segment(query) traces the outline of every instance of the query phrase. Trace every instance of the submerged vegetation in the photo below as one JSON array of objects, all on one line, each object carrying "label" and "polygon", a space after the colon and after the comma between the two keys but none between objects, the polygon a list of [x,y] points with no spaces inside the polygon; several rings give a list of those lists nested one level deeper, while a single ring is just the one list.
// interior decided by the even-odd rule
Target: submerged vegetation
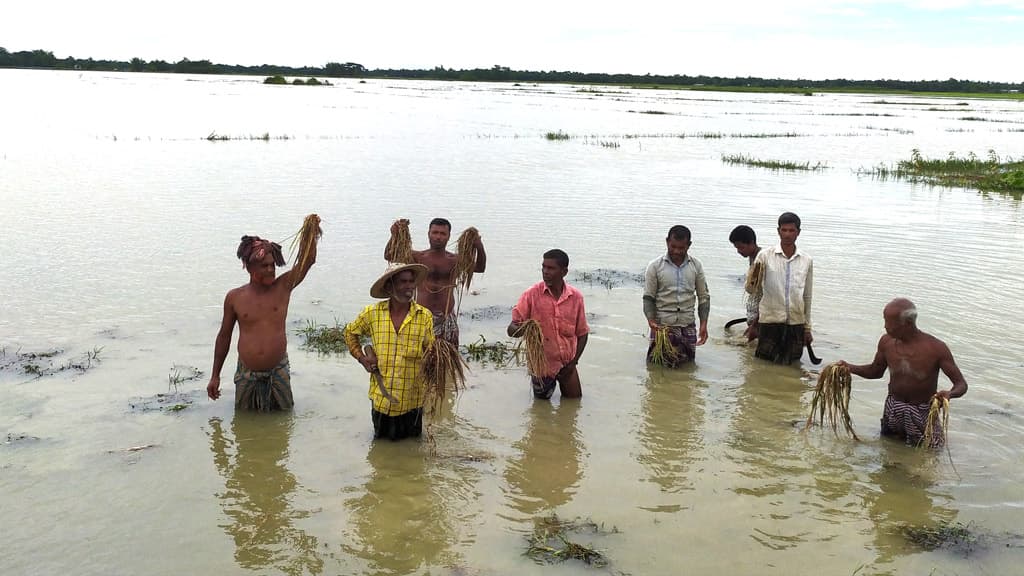
[{"label": "submerged vegetation", "polygon": [[[605,567],[610,562],[604,554],[594,548],[582,545],[569,539],[572,533],[586,532],[592,534],[607,534],[603,527],[591,521],[569,520],[560,519],[556,514],[534,519],[534,532],[528,536],[528,546],[525,554],[538,563],[554,563],[574,559],[596,567]],[[617,528],[613,527],[610,533],[618,533]]]},{"label": "submerged vegetation", "polygon": [[263,84],[276,85],[297,85],[320,86],[324,85],[328,86],[332,85],[331,82],[325,80],[321,81],[314,77],[310,77],[305,80],[298,78],[289,83],[285,77],[281,75],[275,75],[273,76],[269,76],[264,79]]},{"label": "submerged vegetation", "polygon": [[306,325],[294,332],[304,339],[300,347],[323,354],[340,353],[347,353],[348,349],[344,339],[344,324],[335,318],[334,326],[319,324],[312,320],[307,320]]},{"label": "submerged vegetation", "polygon": [[990,150],[987,159],[981,159],[971,152],[965,157],[960,157],[951,151],[946,159],[931,159],[923,157],[918,149],[913,149],[910,160],[900,160],[895,167],[881,165],[871,169],[859,169],[858,174],[867,175],[884,180],[889,178],[936,186],[972,188],[985,192],[1001,192],[1020,199],[1024,193],[1024,159],[1000,158],[994,150]]},{"label": "submerged vegetation", "polygon": [[942,522],[935,526],[923,526],[901,525],[900,532],[907,541],[925,550],[934,550],[942,548],[955,550],[961,552],[966,556],[973,550],[978,541],[970,523],[965,525],[959,522],[953,523]]},{"label": "submerged vegetation", "polygon": [[218,134],[215,130],[203,139],[211,142],[224,141],[244,140],[257,141],[286,140],[290,140],[292,136],[282,135],[272,136],[268,131],[260,135],[233,136],[222,134]]},{"label": "submerged vegetation", "polygon": [[7,370],[13,370],[39,378],[70,370],[74,370],[81,373],[86,372],[99,362],[103,347],[96,347],[79,356],[59,362],[58,358],[65,353],[63,349],[53,349],[42,352],[21,352],[20,349],[12,353],[8,352],[6,348],[0,348],[0,371]]},{"label": "submerged vegetation", "polygon": [[809,162],[800,163],[796,162],[775,160],[767,160],[755,158],[741,154],[739,155],[722,155],[722,161],[728,164],[737,164],[764,168],[772,170],[807,171],[820,171],[826,169],[828,166],[820,162],[813,165]]}]

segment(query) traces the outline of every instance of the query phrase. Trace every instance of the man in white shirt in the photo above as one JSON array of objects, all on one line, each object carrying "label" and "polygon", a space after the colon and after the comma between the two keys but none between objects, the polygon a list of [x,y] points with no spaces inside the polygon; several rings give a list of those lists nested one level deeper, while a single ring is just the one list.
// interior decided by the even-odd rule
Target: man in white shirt
[{"label": "man in white shirt", "polygon": [[811,257],[797,248],[796,240],[801,231],[801,220],[795,213],[785,212],[778,218],[778,232],[781,242],[776,246],[763,250],[756,257],[753,271],[760,271],[761,277],[755,284],[751,295],[758,305],[758,315],[748,330],[748,337],[758,338],[758,345],[754,356],[781,364],[789,364],[801,357],[804,346],[812,342],[811,306],[813,277],[813,262]]}]

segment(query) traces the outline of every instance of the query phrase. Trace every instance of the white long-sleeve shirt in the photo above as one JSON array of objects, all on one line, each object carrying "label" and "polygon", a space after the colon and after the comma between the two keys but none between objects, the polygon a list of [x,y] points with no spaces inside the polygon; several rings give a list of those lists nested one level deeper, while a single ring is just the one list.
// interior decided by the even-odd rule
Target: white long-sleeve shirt
[{"label": "white long-sleeve shirt", "polygon": [[752,295],[758,303],[758,322],[762,324],[771,324],[804,325],[807,330],[811,330],[811,310],[813,275],[813,262],[811,257],[797,249],[792,257],[786,258],[780,245],[771,248],[762,250],[757,256],[755,262],[761,262],[765,269],[763,282],[759,293]]}]

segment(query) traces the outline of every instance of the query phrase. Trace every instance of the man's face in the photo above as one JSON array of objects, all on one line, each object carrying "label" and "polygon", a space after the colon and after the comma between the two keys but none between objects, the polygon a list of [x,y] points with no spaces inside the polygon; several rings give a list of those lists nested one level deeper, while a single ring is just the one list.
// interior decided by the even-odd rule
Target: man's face
[{"label": "man's face", "polygon": [[778,232],[780,239],[781,246],[791,246],[795,245],[795,242],[800,233],[800,231],[795,224],[788,223],[778,227]]},{"label": "man's face", "polygon": [[677,265],[681,265],[686,256],[691,243],[690,239],[684,240],[679,240],[670,236],[666,241],[669,258]]},{"label": "man's face", "polygon": [[391,282],[392,286],[391,297],[396,300],[403,303],[411,301],[415,295],[416,284],[414,271],[409,270],[405,270],[392,277]]},{"label": "man's face", "polygon": [[273,255],[268,250],[262,259],[250,261],[246,269],[250,273],[251,281],[260,284],[269,286],[274,282],[276,275],[276,267]]},{"label": "man's face", "polygon": [[733,242],[734,247],[735,247],[738,254],[744,257],[748,258],[755,254],[756,244],[752,243],[737,242]]},{"label": "man's face", "polygon": [[545,284],[549,287],[558,286],[567,273],[567,268],[563,268],[555,259],[543,259],[542,266],[542,277]]},{"label": "man's face", "polygon": [[906,335],[907,329],[907,324],[904,320],[900,318],[901,309],[895,306],[885,306],[883,310],[884,325],[886,333],[892,337],[901,340]]},{"label": "man's face", "polygon": [[428,238],[429,244],[432,249],[445,249],[450,238],[450,227],[443,225],[431,225],[428,230]]}]

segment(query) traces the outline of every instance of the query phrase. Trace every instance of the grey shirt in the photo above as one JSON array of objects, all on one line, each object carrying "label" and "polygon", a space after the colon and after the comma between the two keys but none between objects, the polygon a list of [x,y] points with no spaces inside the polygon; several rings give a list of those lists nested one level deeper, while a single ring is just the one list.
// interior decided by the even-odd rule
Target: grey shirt
[{"label": "grey shirt", "polygon": [[698,303],[698,314],[701,321],[706,323],[710,308],[710,296],[703,267],[699,260],[688,254],[680,266],[676,266],[666,253],[650,262],[646,271],[643,299],[645,316],[661,325],[676,326],[686,326],[694,323],[694,304]]}]

